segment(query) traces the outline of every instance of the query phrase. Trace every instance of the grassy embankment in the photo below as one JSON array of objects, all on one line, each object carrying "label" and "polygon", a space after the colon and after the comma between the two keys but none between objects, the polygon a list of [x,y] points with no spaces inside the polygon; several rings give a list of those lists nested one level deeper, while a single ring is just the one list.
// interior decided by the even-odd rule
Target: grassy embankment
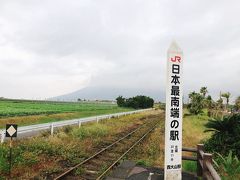
[{"label": "grassy embankment", "polygon": [[119,108],[116,104],[106,103],[82,102],[73,103],[65,102],[50,102],[32,101],[10,100],[0,100],[0,128],[4,128],[6,123],[16,123],[21,126],[26,125],[51,122],[62,120],[72,119],[104,114],[114,113],[132,110],[128,108]]},{"label": "grassy embankment", "polygon": [[[190,115],[186,109],[184,112],[183,132],[183,146],[186,147],[196,147],[197,144],[202,143],[211,136],[211,133],[205,133],[204,131],[206,128],[204,126],[208,121],[210,119],[207,115],[207,111],[205,109],[204,112],[202,114],[198,115]],[[196,162],[190,161],[183,161],[183,170],[193,172],[195,173],[196,171],[197,166]],[[184,153],[187,155],[192,155],[192,153]]]},{"label": "grassy embankment", "polygon": [[[35,177],[36,179],[40,178],[51,178],[54,173],[58,173],[67,167],[69,167],[81,161],[103,147],[104,147],[104,144],[112,142],[120,137],[126,135],[126,132],[151,119],[146,118],[151,115],[153,120],[160,117],[156,116],[157,111],[152,111],[139,114],[130,115],[118,118],[114,118],[102,121],[99,124],[93,123],[84,124],[81,128],[73,127],[69,127],[63,128],[63,130],[58,132],[53,136],[49,136],[49,133],[40,136],[27,139],[24,139],[14,142],[13,155],[14,153],[14,165],[12,174],[14,178],[25,179],[29,179]],[[7,173],[8,169],[8,143],[5,143],[0,146],[0,176],[3,179],[8,177]]]},{"label": "grassy embankment", "polygon": [[[160,118],[160,123],[159,125],[151,135],[137,148],[128,156],[131,159],[137,161],[139,165],[140,164],[150,166],[163,167],[164,165],[164,118],[165,118],[162,114]],[[204,133],[205,128],[204,125],[208,120],[209,118],[205,110],[204,113],[200,115],[190,115],[186,109],[184,110],[183,127],[183,147],[196,147],[196,145],[200,143],[204,140],[208,138],[210,135],[209,133]],[[183,161],[183,170],[185,171],[192,172],[196,173],[196,162],[187,161]],[[188,154],[184,154],[192,156],[192,153]]]}]

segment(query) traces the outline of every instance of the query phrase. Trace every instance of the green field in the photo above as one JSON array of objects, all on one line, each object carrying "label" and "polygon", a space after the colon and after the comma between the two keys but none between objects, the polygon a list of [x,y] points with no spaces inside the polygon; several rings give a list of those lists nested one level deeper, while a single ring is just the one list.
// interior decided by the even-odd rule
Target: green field
[{"label": "green field", "polygon": [[52,122],[60,120],[68,119],[85,117],[97,115],[114,113],[132,110],[128,108],[121,108],[116,105],[111,103],[93,102],[60,102],[38,101],[12,100],[0,100],[0,128],[4,127],[4,123],[5,124],[9,122],[13,123],[17,123],[20,125],[36,124],[39,123]]}]

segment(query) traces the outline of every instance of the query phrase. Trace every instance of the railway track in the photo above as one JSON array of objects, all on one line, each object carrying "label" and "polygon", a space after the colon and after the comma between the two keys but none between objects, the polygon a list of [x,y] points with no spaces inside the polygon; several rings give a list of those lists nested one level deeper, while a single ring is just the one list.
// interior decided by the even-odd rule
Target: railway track
[{"label": "railway track", "polygon": [[158,123],[158,120],[152,120],[152,122],[146,123],[134,130],[127,134],[123,137],[114,142],[108,146],[102,149],[96,153],[92,156],[83,161],[54,178],[54,180],[90,180],[96,179],[98,180],[103,179],[106,175],[123,157],[137,145],[150,133],[154,130]]}]

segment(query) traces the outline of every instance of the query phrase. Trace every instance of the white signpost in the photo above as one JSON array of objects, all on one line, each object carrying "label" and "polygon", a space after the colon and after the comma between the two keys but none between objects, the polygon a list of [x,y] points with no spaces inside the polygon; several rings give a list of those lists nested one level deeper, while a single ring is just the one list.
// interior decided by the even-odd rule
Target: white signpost
[{"label": "white signpost", "polygon": [[166,94],[166,104],[165,127],[165,154],[164,177],[165,180],[182,180],[182,171],[181,173],[182,165],[182,104],[183,92],[182,85],[183,87],[182,75],[182,71],[183,55],[182,51],[174,41],[168,50],[167,55],[167,71]]}]

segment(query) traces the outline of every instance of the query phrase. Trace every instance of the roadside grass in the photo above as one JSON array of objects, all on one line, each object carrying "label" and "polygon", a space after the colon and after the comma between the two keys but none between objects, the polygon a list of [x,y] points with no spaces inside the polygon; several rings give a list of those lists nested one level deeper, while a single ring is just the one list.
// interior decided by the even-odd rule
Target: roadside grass
[{"label": "roadside grass", "polygon": [[[70,126],[58,130],[54,136],[47,135],[46,132],[39,136],[20,140],[14,142],[13,154],[14,160],[13,170],[12,172],[13,178],[26,179],[34,178],[36,179],[47,178],[51,179],[54,174],[64,170],[65,167],[70,167],[88,157],[95,152],[105,143],[113,142],[119,135],[123,136],[127,130],[132,129],[141,124],[147,121],[146,117],[157,113],[153,111],[125,116],[123,117],[100,121],[99,123],[91,123],[83,124],[81,128]],[[6,142],[0,146],[0,177],[10,178],[7,176],[8,171],[8,157],[9,151],[8,146],[8,142]]]},{"label": "roadside grass", "polygon": [[4,101],[0,100],[0,128],[5,128],[5,124],[10,123],[15,123],[20,126],[52,122],[63,120],[67,120],[76,118],[80,118],[92,116],[121,112],[133,110],[134,109],[126,108],[119,107],[115,104],[97,103],[54,103],[50,102],[46,103],[40,102],[29,102],[21,101],[17,102],[13,101]]},{"label": "roadside grass", "polygon": [[183,146],[186,147],[196,147],[197,144],[203,142],[203,140],[204,140],[210,137],[211,134],[209,133],[204,133],[204,129],[205,131],[206,129],[204,125],[208,122],[209,118],[207,115],[207,111],[205,110],[202,114],[198,115],[191,115],[185,108],[184,112],[183,123]]},{"label": "roadside grass", "polygon": [[[208,122],[209,118],[207,114],[207,110],[204,110],[202,114],[196,115],[191,115],[186,108],[185,110],[184,108],[183,127],[183,147],[187,147],[196,148],[197,144],[202,143],[211,136],[211,133],[205,133],[204,130],[206,129],[204,125]],[[188,161],[183,161],[183,170],[188,172],[192,172],[196,173],[196,166],[197,168],[196,162]],[[183,155],[192,156],[195,154],[191,153],[183,152]]]},{"label": "roadside grass", "polygon": [[184,159],[182,163],[183,165],[182,166],[184,167],[182,167],[184,171],[189,172],[196,173],[197,171],[197,162],[190,161],[186,161]]},{"label": "roadside grass", "polygon": [[89,138],[92,137],[96,138],[97,137],[104,137],[108,135],[110,130],[112,129],[110,128],[112,127],[101,124],[97,123],[99,124],[94,124],[90,126],[85,126],[80,129],[80,130],[75,128],[75,129],[72,130],[71,135],[76,138],[81,139]]}]

